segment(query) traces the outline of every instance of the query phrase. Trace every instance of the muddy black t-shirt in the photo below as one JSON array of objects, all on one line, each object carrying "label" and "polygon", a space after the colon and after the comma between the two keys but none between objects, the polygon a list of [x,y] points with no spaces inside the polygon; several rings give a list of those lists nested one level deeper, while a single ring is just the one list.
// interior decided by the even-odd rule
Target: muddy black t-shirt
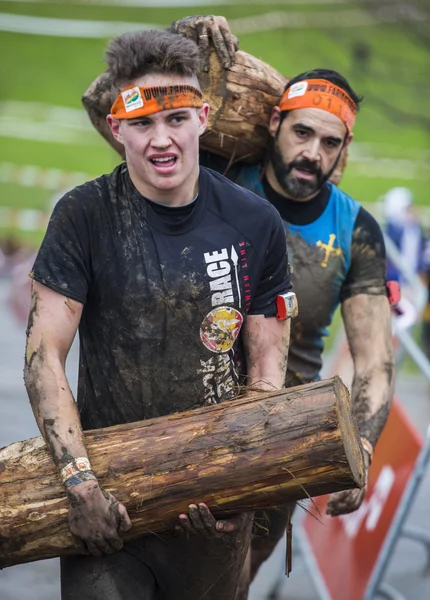
[{"label": "muddy black t-shirt", "polygon": [[239,333],[246,314],[272,316],[276,314],[276,295],[290,291],[285,235],[279,213],[266,201],[208,169],[200,168],[199,194],[193,205],[184,211],[183,218],[168,219],[141,196],[132,184],[125,165],[120,165],[111,173],[74,189],[60,200],[55,208],[33,269],[33,279],[84,305],[80,326],[80,364],[77,401],[84,429],[97,428],[159,416],[232,398],[246,369]]}]

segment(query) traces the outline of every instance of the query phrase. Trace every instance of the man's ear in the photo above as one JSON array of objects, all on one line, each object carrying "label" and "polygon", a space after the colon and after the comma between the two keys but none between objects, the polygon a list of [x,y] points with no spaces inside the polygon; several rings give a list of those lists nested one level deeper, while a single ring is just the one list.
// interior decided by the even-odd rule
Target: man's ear
[{"label": "man's ear", "polygon": [[202,135],[205,131],[207,127],[210,108],[208,103],[204,103],[202,107],[198,109],[197,116],[198,114],[198,123],[199,135]]},{"label": "man's ear", "polygon": [[123,140],[121,131],[120,130],[120,121],[116,119],[110,114],[106,115],[106,120],[109,126],[113,136],[115,140],[122,144],[123,144]]},{"label": "man's ear", "polygon": [[268,127],[271,137],[275,137],[280,125],[281,119],[281,112],[278,106],[274,106],[276,107],[273,107]]}]

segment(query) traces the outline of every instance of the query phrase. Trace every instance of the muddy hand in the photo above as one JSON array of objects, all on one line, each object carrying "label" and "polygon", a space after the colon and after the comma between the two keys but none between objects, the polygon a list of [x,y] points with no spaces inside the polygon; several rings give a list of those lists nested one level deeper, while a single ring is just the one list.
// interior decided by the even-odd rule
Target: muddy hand
[{"label": "muddy hand", "polygon": [[109,493],[101,489],[97,481],[89,481],[67,488],[67,495],[70,503],[69,508],[69,524],[71,532],[84,543],[84,553],[100,556],[104,554],[111,554],[122,548],[123,544],[120,534],[131,528],[131,522],[125,507]]},{"label": "muddy hand", "polygon": [[177,526],[177,531],[184,531],[190,534],[198,534],[213,538],[220,538],[234,534],[241,530],[251,517],[248,513],[243,513],[234,518],[217,520],[210,511],[206,504],[200,502],[198,505],[194,504],[189,505],[189,515],[183,513],[179,515],[180,526]]},{"label": "muddy hand", "polygon": [[238,48],[238,39],[231,32],[227,21],[223,16],[198,16],[186,17],[171,24],[170,31],[194,40],[199,47],[203,65],[205,71],[209,71],[209,41],[211,40],[224,68],[228,68],[234,64],[235,54]]},{"label": "muddy hand", "polygon": [[362,489],[356,488],[335,493],[330,496],[326,511],[327,514],[334,517],[350,513],[356,511],[361,505],[366,495],[368,479],[368,474],[370,463],[370,458],[367,452],[364,450],[365,474],[365,485]]}]

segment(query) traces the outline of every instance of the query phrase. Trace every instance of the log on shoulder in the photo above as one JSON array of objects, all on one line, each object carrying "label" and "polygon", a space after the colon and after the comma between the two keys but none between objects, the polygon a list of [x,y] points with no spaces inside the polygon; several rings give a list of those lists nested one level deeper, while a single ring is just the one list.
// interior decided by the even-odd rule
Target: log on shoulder
[{"label": "log on shoulder", "polygon": [[210,55],[210,68],[208,73],[202,73],[199,78],[204,98],[210,105],[208,128],[201,138],[200,149],[212,151],[232,160],[252,163],[256,163],[264,159],[269,142],[268,124],[273,107],[278,104],[288,80],[268,64],[243,51],[236,51],[235,62],[228,70],[223,68],[213,49]]},{"label": "log on shoulder", "polygon": [[[210,56],[210,68],[208,73],[202,73],[199,78],[205,100],[210,104],[209,122],[207,129],[200,139],[200,148],[220,155],[230,160],[231,163],[243,162],[256,164],[265,160],[270,142],[268,127],[273,107],[279,103],[288,79],[268,64],[261,60],[243,51],[236,51],[235,62],[229,69],[225,70],[213,49]],[[334,184],[339,185],[347,162],[347,149],[344,149],[330,179]]]},{"label": "log on shoulder", "polygon": [[[180,513],[186,511],[190,502],[206,502],[217,516],[263,507],[270,507],[312,496],[364,485],[364,467],[358,429],[352,413],[348,390],[337,376],[323,381],[279,391],[259,394],[252,398],[244,397],[217,405],[150,420],[85,432],[90,460],[101,485],[126,505],[134,527],[123,537],[129,539],[170,528],[175,524]],[[76,553],[77,549],[67,521],[67,501],[54,464],[41,437],[13,444],[0,450],[0,567]]]}]

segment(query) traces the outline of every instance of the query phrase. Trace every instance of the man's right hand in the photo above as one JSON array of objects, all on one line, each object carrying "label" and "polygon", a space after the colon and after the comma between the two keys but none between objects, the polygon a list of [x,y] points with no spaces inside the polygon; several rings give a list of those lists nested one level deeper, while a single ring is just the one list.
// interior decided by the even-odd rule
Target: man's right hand
[{"label": "man's right hand", "polygon": [[123,544],[120,534],[130,529],[132,524],[125,507],[108,492],[102,489],[96,480],[92,480],[67,488],[67,495],[70,503],[69,508],[69,524],[71,532],[85,544],[85,552],[95,556],[101,556],[105,554],[111,554],[122,548]]},{"label": "man's right hand", "polygon": [[238,49],[238,40],[232,33],[225,17],[209,15],[210,16],[198,16],[186,17],[177,21],[173,22],[169,29],[170,31],[191,39],[196,42],[199,48],[202,60],[204,70],[209,72],[209,41],[211,40],[224,68],[228,68],[234,64],[235,54]]}]

